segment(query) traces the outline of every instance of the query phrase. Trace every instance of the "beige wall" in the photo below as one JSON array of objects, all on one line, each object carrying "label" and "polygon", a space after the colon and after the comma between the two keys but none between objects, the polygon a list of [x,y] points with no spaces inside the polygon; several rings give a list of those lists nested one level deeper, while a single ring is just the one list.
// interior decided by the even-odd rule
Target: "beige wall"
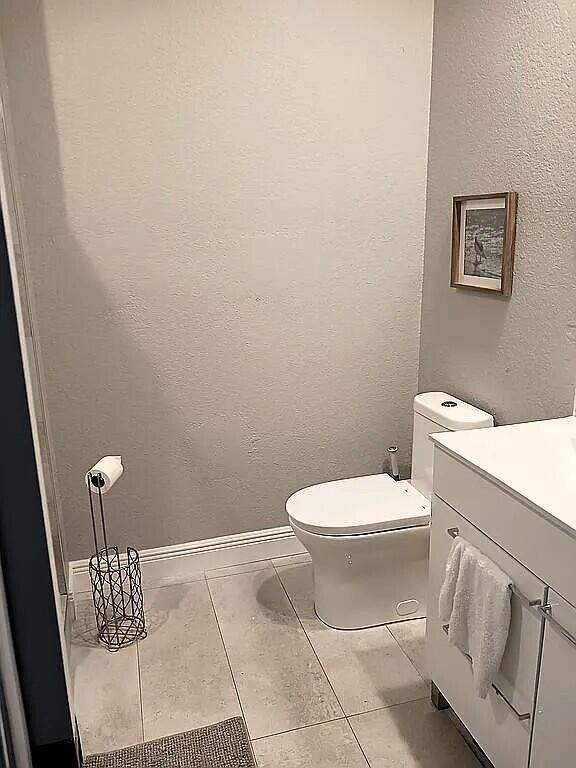
[{"label": "beige wall", "polygon": [[[576,4],[571,0],[483,0],[479,2],[436,0],[429,150],[425,259],[419,389],[443,388],[493,411],[501,424],[571,414],[576,372],[576,94]],[[510,300],[449,288],[451,207],[452,195],[481,193],[517,189],[519,204],[514,291]]]},{"label": "beige wall", "polygon": [[398,440],[404,465],[409,461],[411,402],[417,382],[432,15],[432,0],[323,0],[287,4],[278,0],[245,0],[239,3],[179,0],[82,3],[65,0],[7,0],[2,5],[2,32],[22,183],[60,483],[71,556],[85,556],[91,548],[82,472],[104,453],[122,453],[127,473],[108,499],[113,540],[146,548],[284,524],[284,497],[305,484],[379,470],[388,443]]}]

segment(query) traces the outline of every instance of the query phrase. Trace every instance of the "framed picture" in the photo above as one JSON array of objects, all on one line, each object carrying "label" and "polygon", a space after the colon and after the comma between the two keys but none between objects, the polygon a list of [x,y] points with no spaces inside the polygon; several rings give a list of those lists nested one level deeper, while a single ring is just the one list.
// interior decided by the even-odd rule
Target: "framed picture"
[{"label": "framed picture", "polygon": [[451,286],[494,292],[509,297],[512,290],[514,254],[516,227],[517,192],[505,192],[493,194],[453,197],[453,204]]}]

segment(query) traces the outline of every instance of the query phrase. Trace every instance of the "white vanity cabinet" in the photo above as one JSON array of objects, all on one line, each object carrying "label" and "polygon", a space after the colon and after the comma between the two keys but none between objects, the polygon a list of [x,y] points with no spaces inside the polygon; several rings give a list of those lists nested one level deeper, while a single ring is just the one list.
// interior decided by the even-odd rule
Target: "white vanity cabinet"
[{"label": "white vanity cabinet", "polygon": [[575,737],[576,725],[576,609],[554,592],[550,592],[547,599],[549,615],[546,623],[536,707],[534,718],[533,741],[530,768],[562,768],[576,763]]},{"label": "white vanity cabinet", "polygon": [[[432,503],[427,641],[428,667],[432,681],[496,768],[563,768],[576,764],[576,537],[576,417],[551,421],[431,436],[434,443],[434,494]],[[498,564],[513,582],[511,627],[501,669],[487,698],[481,701],[474,690],[469,659],[448,642],[446,630],[438,616],[438,598],[453,535],[459,534]],[[553,466],[553,476],[541,474],[538,458],[541,447],[548,448],[548,466]]]},{"label": "white vanity cabinet", "polygon": [[[543,604],[546,588],[540,580],[442,500],[435,496],[432,507],[430,574],[430,601],[428,610],[427,647],[432,679],[496,768],[526,768],[529,759],[532,717],[543,620],[531,602]],[[452,540],[451,535],[456,532],[487,555],[509,575],[517,588],[511,599],[512,613],[509,637],[501,669],[492,689],[485,700],[480,699],[474,690],[470,660],[450,644],[444,627],[437,614],[438,596],[444,579],[445,567]]]}]

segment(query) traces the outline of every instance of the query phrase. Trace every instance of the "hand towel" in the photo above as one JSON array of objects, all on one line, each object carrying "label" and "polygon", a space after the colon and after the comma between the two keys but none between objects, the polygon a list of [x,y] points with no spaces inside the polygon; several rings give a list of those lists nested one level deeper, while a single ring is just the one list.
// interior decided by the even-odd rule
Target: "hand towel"
[{"label": "hand towel", "polygon": [[500,667],[508,636],[511,616],[511,580],[499,567],[477,549],[460,537],[455,537],[447,563],[445,579],[439,597],[439,614],[442,621],[449,624],[448,637],[450,642],[471,658],[474,684],[477,694],[482,698],[486,697]]}]

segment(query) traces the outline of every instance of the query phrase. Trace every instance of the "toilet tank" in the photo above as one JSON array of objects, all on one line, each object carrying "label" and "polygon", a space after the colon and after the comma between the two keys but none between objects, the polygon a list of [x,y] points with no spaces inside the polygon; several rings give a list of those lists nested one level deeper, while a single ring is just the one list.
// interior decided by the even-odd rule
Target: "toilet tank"
[{"label": "toilet tank", "polygon": [[427,437],[433,433],[490,427],[494,425],[493,416],[444,392],[419,393],[414,399],[413,411],[414,415],[412,453],[412,484],[429,500],[432,495],[433,444]]}]

